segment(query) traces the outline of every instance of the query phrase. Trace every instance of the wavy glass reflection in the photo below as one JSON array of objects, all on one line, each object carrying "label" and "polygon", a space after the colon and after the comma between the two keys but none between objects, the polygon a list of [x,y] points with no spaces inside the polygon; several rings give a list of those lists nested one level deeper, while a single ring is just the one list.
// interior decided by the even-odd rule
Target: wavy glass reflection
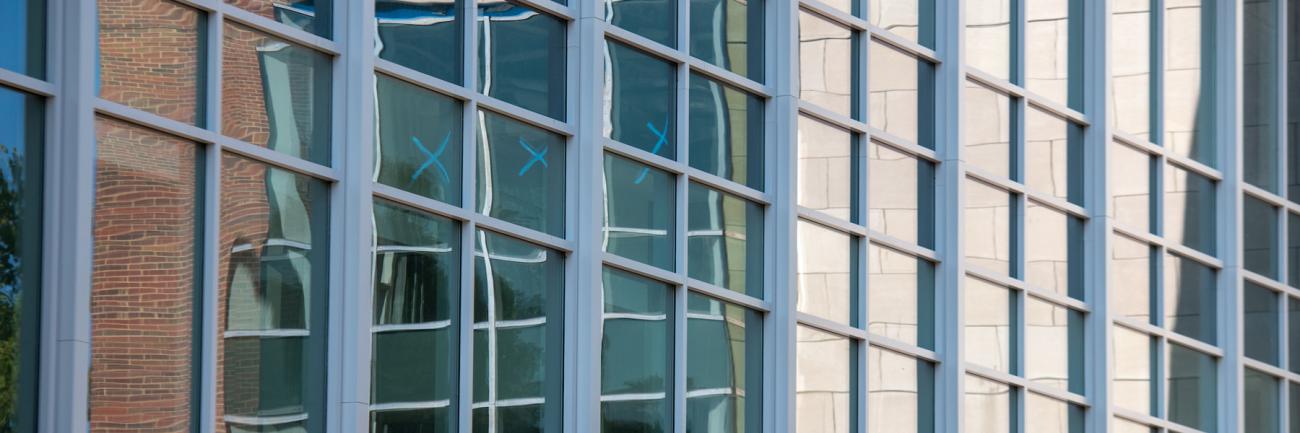
[{"label": "wavy glass reflection", "polygon": [[857,152],[852,132],[818,119],[806,116],[798,116],[798,138],[797,199],[798,205],[846,220],[857,220],[854,209],[860,165],[856,160]]},{"label": "wavy glass reflection", "polygon": [[375,12],[375,51],[378,57],[445,81],[462,84],[462,53],[463,49],[461,23],[457,16],[457,0],[373,0]]},{"label": "wavy glass reflection", "polygon": [[964,35],[965,57],[967,64],[993,76],[1005,80],[1011,80],[1012,44],[1012,8],[1013,2],[1005,0],[969,0],[965,2],[965,24]]},{"label": "wavy glass reflection", "polygon": [[1012,361],[1013,351],[1012,344],[1015,340],[1012,313],[1015,301],[1015,295],[1007,289],[973,277],[966,277],[964,281],[964,351],[964,360],[969,363],[1003,372],[1009,373],[1013,371]]},{"label": "wavy glass reflection", "polygon": [[855,53],[857,42],[852,30],[806,10],[799,11],[799,75],[799,98],[846,117],[853,117],[857,112],[854,101],[856,87],[854,83],[859,76],[855,66],[857,57]]},{"label": "wavy glass reflection", "polygon": [[606,46],[605,68],[604,135],[614,140],[669,159],[676,159],[677,154],[676,131],[676,69],[675,65],[625,44],[607,41]]},{"label": "wavy glass reflection", "polygon": [[690,78],[689,99],[689,163],[692,167],[761,191],[764,187],[764,100],[757,96],[698,74],[692,74]]},{"label": "wavy glass reflection", "polygon": [[761,0],[691,0],[690,5],[690,54],[696,58],[760,82],[764,82],[764,16],[765,2]]},{"label": "wavy glass reflection", "polygon": [[1011,145],[1012,111],[1012,100],[1009,95],[997,91],[972,81],[967,81],[963,98],[963,126],[962,130],[963,158],[967,163],[997,176],[1008,178],[1012,178],[1012,167],[1013,149]]},{"label": "wavy glass reflection", "polygon": [[705,433],[758,433],[762,431],[763,405],[763,341],[761,315],[755,311],[690,292],[687,298],[686,419],[687,431]]},{"label": "wavy glass reflection", "polygon": [[965,238],[964,247],[965,258],[970,265],[1007,275],[1011,273],[1011,229],[1012,219],[1011,205],[1014,199],[1009,193],[979,181],[967,178],[966,183],[963,214]]},{"label": "wavy glass reflection", "polygon": [[566,176],[567,149],[564,137],[494,112],[480,111],[478,115],[478,132],[475,136],[477,147],[477,194],[476,205],[479,212],[528,228],[560,237],[565,236]]},{"label": "wavy glass reflection", "polygon": [[[97,85],[100,97],[180,122],[201,126],[205,125],[206,63],[206,18],[200,11],[165,0],[105,0],[98,3],[99,24]],[[154,46],[168,46],[166,56],[153,49],[140,49]],[[0,48],[0,58],[5,53]]]},{"label": "wavy glass reflection", "polygon": [[1107,99],[1113,113],[1114,125],[1117,130],[1143,140],[1152,140],[1154,98],[1156,97],[1152,73],[1154,68],[1153,61],[1154,44],[1152,32],[1154,16],[1151,12],[1152,0],[1118,0],[1111,3],[1110,20],[1111,60],[1110,65],[1111,88]]},{"label": "wavy glass reflection", "polygon": [[851,235],[805,220],[800,220],[797,224],[796,255],[797,259],[796,310],[847,325],[855,325],[857,315],[854,307],[857,297],[855,263],[857,241]]},{"label": "wavy glass reflection", "polygon": [[764,232],[763,207],[746,199],[692,182],[688,189],[687,273],[691,278],[759,298],[763,297]]},{"label": "wavy glass reflection", "polygon": [[462,196],[463,110],[460,102],[443,95],[379,73],[376,79],[376,130],[374,180],[383,184],[454,205],[461,205]]},{"label": "wavy glass reflection", "polygon": [[480,92],[518,106],[558,120],[566,119],[566,105],[567,67],[565,22],[555,17],[518,4],[498,0],[477,2],[478,23],[477,27],[479,76],[477,81]]},{"label": "wavy glass reflection", "polygon": [[927,433],[933,431],[935,422],[934,399],[934,368],[932,364],[900,353],[872,346],[868,348],[867,433]]},{"label": "wavy glass reflection", "polygon": [[871,333],[925,348],[934,348],[934,265],[928,261],[885,247],[872,244],[868,251],[867,264],[868,272],[867,295],[868,319],[867,330]]},{"label": "wavy glass reflection", "polygon": [[332,1],[328,0],[225,0],[227,3],[246,10],[262,17],[267,18],[294,28],[306,31],[327,38],[331,37],[331,28],[333,19],[332,8]]},{"label": "wavy glass reflection", "polygon": [[796,421],[796,431],[803,433],[850,433],[858,423],[850,409],[858,397],[853,372],[856,367],[852,350],[854,346],[849,338],[825,332],[808,326],[798,325],[796,331],[795,399]]},{"label": "wavy glass reflection", "polygon": [[867,147],[868,197],[868,224],[871,229],[889,236],[926,247],[934,247],[934,166],[930,162],[872,140]]},{"label": "wavy glass reflection", "polygon": [[676,254],[676,195],[675,176],[669,173],[632,160],[606,153],[604,160],[604,222],[602,244],[604,251],[671,271],[677,269]]},{"label": "wavy glass reflection", "polygon": [[1013,403],[1012,391],[1011,386],[969,374],[965,377],[964,398],[964,418],[961,422],[963,433],[1006,433],[1011,431]]},{"label": "wavy glass reflection", "polygon": [[672,431],[673,349],[673,286],[648,280],[623,271],[606,268],[602,274],[603,311],[602,315],[601,396],[600,411],[601,431],[605,433],[635,432],[640,433],[667,433]]}]

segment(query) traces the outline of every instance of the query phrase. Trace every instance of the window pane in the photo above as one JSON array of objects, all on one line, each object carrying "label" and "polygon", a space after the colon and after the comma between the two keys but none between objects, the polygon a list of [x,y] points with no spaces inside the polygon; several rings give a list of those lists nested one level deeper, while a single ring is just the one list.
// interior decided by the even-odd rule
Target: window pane
[{"label": "window pane", "polygon": [[1291,286],[1300,287],[1300,214],[1294,214],[1288,213],[1287,230],[1289,236],[1287,249],[1288,265],[1288,273]]},{"label": "window pane", "polygon": [[1015,294],[1006,289],[972,277],[966,277],[964,298],[965,306],[964,341],[965,361],[985,367],[1004,372],[1012,373],[1012,342],[1014,341],[1011,312],[1015,299]]},{"label": "window pane", "polygon": [[1155,414],[1155,407],[1152,381],[1155,355],[1155,342],[1145,334],[1117,326],[1113,326],[1112,364],[1113,368],[1111,385],[1115,406],[1134,411],[1143,414]]},{"label": "window pane", "polygon": [[[1300,97],[1288,97],[1286,103],[1287,120],[1286,137],[1288,173],[1286,177],[1289,190],[1278,194],[1287,196],[1294,202],[1300,202]],[[1300,7],[1295,0],[1288,0],[1286,10],[1288,15],[1286,19],[1287,25],[1286,32],[1287,60],[1286,95],[1300,95],[1300,41],[1300,15]],[[1294,433],[1300,433],[1300,422],[1292,423]]]},{"label": "window pane", "polygon": [[1176,344],[1170,344],[1168,355],[1169,378],[1167,382],[1168,420],[1203,431],[1214,431],[1217,422],[1218,398],[1215,359],[1210,356]]},{"label": "window pane", "polygon": [[1213,52],[1202,52],[1207,43],[1202,38],[1213,36],[1213,25],[1216,15],[1212,6],[1207,6],[1204,0],[1179,0],[1165,3],[1164,15],[1165,42],[1164,57],[1164,140],[1162,144],[1177,154],[1191,158],[1211,166],[1215,165],[1215,148],[1212,127],[1215,112],[1213,92],[1215,88],[1213,70],[1215,63]]},{"label": "window pane", "polygon": [[855,155],[854,137],[849,131],[811,117],[798,116],[798,205],[823,212],[827,214],[847,220],[854,218],[854,206],[858,173]]},{"label": "window pane", "polygon": [[931,108],[933,94],[930,88],[931,72],[930,64],[900,50],[880,42],[871,41],[868,56],[869,123],[873,126],[910,142],[930,148],[934,146],[932,136],[933,128],[928,124],[932,116],[924,111]]},{"label": "window pane", "polygon": [[1287,97],[1278,87],[1278,56],[1277,41],[1279,29],[1277,0],[1243,0],[1241,4],[1242,26],[1242,113],[1242,176],[1246,182],[1270,191],[1279,192],[1277,177],[1279,127],[1278,122],[1280,97]]},{"label": "window pane", "polygon": [[870,228],[884,234],[912,243],[927,247],[933,247],[934,227],[934,167],[927,161],[923,161],[911,155],[873,141],[868,145],[868,202],[870,206],[868,218]]},{"label": "window pane", "polygon": [[1151,194],[1153,189],[1152,182],[1152,159],[1149,154],[1112,140],[1111,148],[1112,152],[1110,160],[1111,215],[1119,225],[1142,233],[1149,232],[1153,226]]},{"label": "window pane", "polygon": [[1082,86],[1074,85],[1077,89],[1070,89],[1078,77],[1082,78],[1082,65],[1076,65],[1079,42],[1071,43],[1070,33],[1082,34],[1082,19],[1070,16],[1076,11],[1082,12],[1083,0],[1036,0],[1024,2],[1026,20],[1025,27],[1024,82],[1026,89],[1061,104],[1076,108],[1081,106]]},{"label": "window pane", "polygon": [[690,5],[690,55],[759,82],[764,82],[764,2],[760,0],[691,0]]},{"label": "window pane", "polygon": [[603,272],[603,298],[601,392],[601,423],[603,432],[612,433],[629,431],[647,433],[666,433],[672,431],[673,348],[673,287],[666,284],[645,280],[628,273],[607,268]]},{"label": "window pane", "polygon": [[1083,161],[1082,130],[1072,122],[1029,105],[1026,115],[1024,179],[1026,185],[1030,188],[1073,203],[1082,204],[1083,198]]},{"label": "window pane", "polygon": [[455,205],[461,204],[462,186],[462,111],[460,103],[448,97],[384,75],[376,75],[376,156],[375,179],[380,183]]},{"label": "window pane", "polygon": [[1279,246],[1281,235],[1278,230],[1277,217],[1277,209],[1267,203],[1248,195],[1244,195],[1243,212],[1244,222],[1242,229],[1244,236],[1243,241],[1243,257],[1244,267],[1248,270],[1275,279],[1280,279],[1279,264]]},{"label": "window pane", "polygon": [[1151,0],[1117,0],[1111,3],[1110,32],[1112,60],[1110,67],[1112,85],[1109,100],[1114,112],[1113,118],[1116,129],[1144,140],[1151,140],[1153,95],[1152,82],[1152,27]]},{"label": "window pane", "polygon": [[1288,337],[1287,346],[1289,363],[1288,368],[1291,372],[1300,373],[1300,299],[1287,297],[1287,317]]},{"label": "window pane", "polygon": [[566,180],[566,146],[564,137],[492,112],[480,111],[476,141],[478,145],[477,191],[478,195],[476,203],[480,212],[518,225],[561,237],[565,236]]},{"label": "window pane", "polygon": [[1202,176],[1172,165],[1167,165],[1165,173],[1165,192],[1164,203],[1165,207],[1164,236],[1169,239],[1208,254],[1216,254],[1216,236],[1215,182]]},{"label": "window pane", "polygon": [[759,298],[763,297],[764,247],[763,236],[764,232],[763,209],[760,205],[730,194],[717,191],[696,183],[691,183],[689,188],[688,251],[688,275],[692,278]]},{"label": "window pane", "polygon": [[933,47],[932,34],[934,4],[929,0],[868,0],[868,17],[872,24],[911,41],[916,42],[928,47]]},{"label": "window pane", "polygon": [[651,40],[670,47],[676,47],[677,21],[677,2],[670,0],[605,0],[605,21]]},{"label": "window pane", "polygon": [[[562,428],[562,408],[564,333],[564,258],[560,252],[478,229],[475,241],[474,348],[474,384],[473,397],[475,417],[486,412],[489,425],[496,425],[496,431],[508,431],[502,426],[513,426],[514,430],[558,433]],[[490,430],[476,426],[475,433],[485,433]]]},{"label": "window pane", "polygon": [[[195,317],[202,249],[197,242],[201,232],[200,145],[116,120],[100,117],[95,121],[97,150],[93,241],[95,248],[90,307],[92,352],[89,386],[91,430],[108,430],[135,425],[142,419],[183,430],[192,429],[195,359],[203,319]],[[18,325],[23,331],[17,342],[6,329],[4,343],[18,343],[23,352],[32,352],[37,323],[24,316],[39,311],[31,308],[17,311],[31,294],[22,290],[26,277],[34,277],[40,263],[23,253],[40,245],[39,226],[18,245],[10,244],[14,231],[24,226],[11,218],[24,216],[23,206],[40,203],[37,196],[15,203],[24,186],[24,164],[40,154],[23,156],[22,144],[35,145],[39,143],[7,140],[23,138],[23,130],[40,124],[9,124],[11,118],[42,112],[23,111],[23,95],[3,89],[0,99],[5,127],[0,140],[5,145],[5,174],[0,180],[7,201],[4,205],[4,288],[0,311],[4,327]],[[12,377],[5,362],[5,397],[34,397],[35,353],[24,353],[17,366],[25,376]],[[20,399],[16,409],[14,400],[5,401],[0,430],[33,423],[34,405]],[[20,258],[28,258],[34,269],[24,269]],[[28,108],[40,108],[40,102],[31,99]],[[20,381],[16,396],[10,380]],[[5,361],[13,355],[5,345]],[[18,130],[12,137],[8,131],[11,126]]]},{"label": "window pane", "polygon": [[693,73],[690,79],[689,163],[691,167],[760,190],[764,190],[764,125],[763,100],[759,97]]},{"label": "window pane", "polygon": [[46,7],[47,0],[13,0],[0,3],[0,40],[8,41],[0,46],[0,67],[41,79],[45,79],[46,71]]},{"label": "window pane", "polygon": [[856,324],[855,306],[858,292],[855,288],[854,264],[856,255],[855,240],[851,235],[800,219],[797,225],[797,266],[798,276],[796,298],[796,307],[798,311],[852,326]]},{"label": "window pane", "polygon": [[1110,296],[1111,300],[1110,305],[1114,315],[1132,318],[1145,323],[1154,323],[1152,317],[1152,292],[1153,282],[1152,259],[1153,251],[1149,245],[1120,235],[1113,235],[1111,249],[1111,272],[1110,279],[1111,287]]},{"label": "window pane", "polygon": [[868,350],[868,433],[921,433],[932,432],[934,428],[934,367],[928,362],[895,352],[872,346]]},{"label": "window pane", "polygon": [[1083,345],[1084,331],[1082,314],[1068,308],[1050,303],[1031,296],[1027,297],[1024,314],[1025,326],[1025,376],[1028,380],[1051,387],[1080,394],[1084,394],[1084,358]]},{"label": "window pane", "polygon": [[255,428],[261,423],[307,417],[300,425],[308,431],[324,430],[329,286],[328,250],[329,218],[328,186],[323,182],[237,156],[225,155],[222,162],[219,262],[217,337],[217,395],[225,397],[214,418],[221,424],[230,416],[230,424]]},{"label": "window pane", "polygon": [[1158,433],[1156,429],[1121,418],[1115,417],[1117,418],[1112,418],[1112,431],[1116,433]]},{"label": "window pane", "polygon": [[1245,431],[1255,433],[1280,433],[1280,407],[1281,396],[1278,390],[1279,381],[1273,377],[1249,368],[1244,369],[1243,416],[1245,427]]},{"label": "window pane", "polygon": [[1010,81],[1011,53],[1012,46],[1011,37],[1011,8],[1013,3],[1005,0],[970,0],[965,3],[965,59],[969,65],[998,78]]},{"label": "window pane", "polygon": [[962,431],[966,433],[1006,433],[1011,431],[1012,399],[1012,391],[1010,386],[971,375],[965,376],[964,417],[962,424]]},{"label": "window pane", "polygon": [[1027,202],[1026,211],[1024,249],[1025,260],[1024,279],[1029,286],[1080,299],[1084,298],[1082,282],[1083,278],[1083,222],[1064,213],[1037,203],[1031,200]]},{"label": "window pane", "polygon": [[206,57],[204,52],[206,19],[199,11],[165,0],[107,0],[98,2],[99,24],[97,82],[99,95],[103,98],[180,122],[202,126],[205,122],[204,116]]},{"label": "window pane", "polygon": [[[0,222],[0,228],[6,234],[0,248],[0,275],[4,275],[0,292],[0,326],[6,330],[0,337],[0,347],[6,347],[10,355],[0,359],[4,387],[0,389],[0,398],[14,403],[0,410],[0,423],[23,432],[35,432],[39,351],[39,336],[42,286],[41,273],[45,123],[46,113],[44,104],[40,98],[0,87],[0,164],[7,169],[0,176]],[[142,147],[133,143],[118,145],[132,150]],[[97,205],[103,207],[110,199],[97,197]],[[165,184],[182,192],[185,188],[176,183]],[[105,163],[99,162],[98,170],[106,170]],[[177,286],[168,286],[163,290],[178,290]],[[103,152],[107,146],[100,141],[99,148]],[[96,291],[92,285],[92,304]],[[105,188],[104,183],[97,183],[97,188]],[[0,20],[7,18],[0,13]]]},{"label": "window pane", "polygon": [[869,279],[867,288],[868,298],[868,331],[872,333],[926,348],[934,348],[934,265],[925,260],[873,244],[868,251],[868,263]]},{"label": "window pane", "polygon": [[[610,86],[606,94],[604,118],[608,121],[605,132],[612,139],[670,159],[676,159],[675,65],[617,42],[607,42],[606,79]],[[651,2],[636,0],[618,0],[623,3],[646,4]]]},{"label": "window pane", "polygon": [[331,37],[331,25],[333,18],[331,12],[331,0],[226,0],[226,3],[242,8],[260,16],[286,24],[291,27],[307,31],[327,38]]},{"label": "window pane", "polygon": [[847,117],[854,116],[854,82],[857,75],[855,68],[855,43],[853,31],[847,28],[804,10],[800,10],[799,25],[799,78],[800,98],[836,113]]},{"label": "window pane", "polygon": [[223,51],[222,92],[222,133],[231,137],[324,165],[330,165],[331,131],[331,59],[322,53],[270,37],[244,26],[227,23],[224,28],[225,38]]},{"label": "window pane", "polygon": [[605,251],[671,271],[676,268],[675,227],[676,222],[675,181],[674,175],[625,158],[607,154],[604,161],[605,201],[603,246]]},{"label": "window pane", "polygon": [[499,99],[559,120],[565,120],[567,69],[565,24],[562,20],[521,5],[498,0],[479,2],[477,33],[479,44],[479,91]]},{"label": "window pane", "polygon": [[1028,392],[1025,404],[1026,432],[1043,433],[1082,433],[1084,429],[1084,410],[1076,405],[1046,397],[1032,392]]},{"label": "window pane", "polygon": [[1168,253],[1165,262],[1165,327],[1181,334],[1212,344],[1216,342],[1216,307],[1215,270],[1192,260]]},{"label": "window pane", "polygon": [[820,331],[814,328],[799,325],[796,332],[796,431],[803,433],[848,433],[854,430],[856,420],[850,408],[854,406],[856,398],[854,374],[853,346],[849,338]]},{"label": "window pane", "polygon": [[1011,98],[1007,95],[968,80],[964,96],[963,138],[963,159],[968,163],[996,176],[1011,178],[1011,167],[1012,153],[1010,128],[1012,123],[1011,112]]},{"label": "window pane", "polygon": [[428,1],[424,0],[374,0],[375,17],[376,21],[375,48],[378,57],[455,84],[462,84],[462,38],[455,0]]},{"label": "window pane", "polygon": [[1243,300],[1244,352],[1246,356],[1257,360],[1275,365],[1279,363],[1280,340],[1278,334],[1280,318],[1278,295],[1270,289],[1244,280],[1243,285]]},{"label": "window pane", "polygon": [[1001,273],[1010,274],[1010,239],[1011,213],[1010,206],[1013,198],[1006,192],[969,178],[966,182],[966,190],[964,215],[965,227],[965,254],[968,264]]},{"label": "window pane", "polygon": [[[1288,382],[1288,393],[1289,400],[1288,415],[1290,420],[1300,420],[1300,385],[1292,382]],[[1289,433],[1300,433],[1300,422],[1292,421],[1290,425]]]},{"label": "window pane", "polygon": [[688,295],[687,346],[687,385],[686,423],[688,431],[707,433],[756,433],[762,430],[763,405],[762,386],[763,367],[762,328],[761,316],[758,312],[693,293]]},{"label": "window pane", "polygon": [[376,412],[372,414],[372,433],[416,428],[422,431],[450,432],[454,430],[452,402],[457,387],[458,335],[456,323],[458,291],[460,284],[460,232],[456,224],[444,218],[428,215],[377,200],[374,205],[375,237],[374,334],[372,396],[373,403],[421,403],[438,405],[430,409]]}]

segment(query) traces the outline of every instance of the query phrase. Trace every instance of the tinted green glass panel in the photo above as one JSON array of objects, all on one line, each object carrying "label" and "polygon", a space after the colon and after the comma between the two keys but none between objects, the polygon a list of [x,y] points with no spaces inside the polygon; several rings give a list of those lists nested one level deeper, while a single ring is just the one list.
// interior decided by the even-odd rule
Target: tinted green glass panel
[{"label": "tinted green glass panel", "polygon": [[1288,338],[1287,345],[1289,365],[1288,366],[1289,371],[1296,373],[1300,373],[1300,299],[1287,297],[1287,318]]},{"label": "tinted green glass panel", "polygon": [[1267,203],[1248,195],[1244,195],[1242,209],[1244,221],[1248,223],[1242,225],[1243,239],[1243,261],[1245,269],[1275,279],[1281,279],[1280,270],[1280,247],[1281,235],[1278,229],[1278,216],[1277,209]]},{"label": "tinted green glass panel", "polygon": [[461,66],[463,49],[461,23],[457,16],[457,0],[374,0],[376,33],[375,50],[381,58],[446,81],[458,84],[462,82],[463,71]]},{"label": "tinted green glass panel", "polygon": [[688,275],[692,278],[756,297],[763,297],[764,229],[763,208],[757,204],[736,196],[718,191],[692,182],[689,187],[688,224],[687,242],[688,246]]},{"label": "tinted green glass panel", "polygon": [[675,248],[676,219],[675,178],[671,174],[622,157],[606,154],[604,164],[605,193],[604,236],[603,243],[605,251],[668,270],[676,269]]},{"label": "tinted green glass panel", "polygon": [[928,261],[877,245],[871,245],[868,251],[868,269],[867,302],[869,323],[868,332],[926,348],[932,348],[934,344],[934,265]]},{"label": "tinted green glass panel", "polygon": [[1279,99],[1287,97],[1278,86],[1279,64],[1278,39],[1279,31],[1278,0],[1244,0],[1240,3],[1243,22],[1242,27],[1241,81],[1242,89],[1242,175],[1244,181],[1269,191],[1279,192],[1278,171],[1278,141],[1280,137],[1279,112],[1281,107]]},{"label": "tinted green glass panel", "polygon": [[603,296],[601,392],[601,428],[603,432],[665,433],[672,431],[673,348],[673,288],[665,284],[643,279],[625,272],[606,268],[602,275]]},{"label": "tinted green glass panel", "polygon": [[797,223],[796,267],[797,271],[796,302],[797,311],[852,326],[856,324],[857,313],[854,307],[857,297],[855,264],[857,255],[855,246],[857,241],[850,235],[813,222],[801,220]]},{"label": "tinted green glass panel", "polygon": [[760,190],[764,188],[764,125],[763,100],[757,96],[693,73],[690,80],[689,164],[693,167],[729,180]]},{"label": "tinted green glass panel", "polygon": [[821,331],[807,326],[799,325],[796,331],[795,399],[796,415],[796,432],[847,433],[854,431],[859,419],[851,408],[855,406],[859,397],[855,381],[855,365],[852,342],[849,338]]},{"label": "tinted green glass panel", "polygon": [[1289,284],[1292,286],[1300,287],[1300,214],[1287,213],[1287,230],[1289,239],[1287,241],[1287,248]]},{"label": "tinted green glass panel", "polygon": [[[0,87],[0,168],[0,216],[0,277],[0,347],[6,348],[7,355],[0,360],[0,399],[12,403],[0,409],[0,429],[21,432],[35,432],[39,352],[38,348],[41,302],[42,192],[45,106],[39,98]],[[8,15],[0,12],[0,20],[9,19]],[[15,6],[7,2],[0,10]]]},{"label": "tinted green glass panel", "polygon": [[1168,352],[1167,415],[1170,421],[1210,433],[1217,430],[1218,396],[1217,385],[1216,362],[1212,356],[1175,344],[1170,344]]},{"label": "tinted green glass panel", "polygon": [[1166,256],[1164,271],[1165,279],[1164,295],[1165,311],[1165,327],[1181,334],[1212,344],[1216,342],[1216,274],[1215,270],[1192,260],[1171,254]]},{"label": "tinted green glass panel", "polygon": [[671,47],[676,47],[677,25],[677,1],[669,0],[605,0],[605,21],[644,37],[652,41]]},{"label": "tinted green glass panel", "polygon": [[260,16],[327,38],[331,38],[332,11],[332,1],[328,0],[226,0],[226,3],[239,7]]},{"label": "tinted green glass panel", "polygon": [[[606,75],[610,86],[607,90],[604,118],[608,121],[606,133],[612,139],[670,159],[676,159],[676,71],[674,65],[621,43],[607,41]],[[641,0],[622,0],[631,3]]]},{"label": "tinted green glass panel", "polygon": [[762,383],[763,370],[762,319],[758,312],[697,294],[690,293],[687,300],[687,400],[686,417],[687,431],[706,433],[757,433],[762,431],[763,404]]},{"label": "tinted green glass panel", "polygon": [[764,82],[764,16],[765,2],[761,0],[691,0],[690,5],[690,51],[692,56],[759,82]]},{"label": "tinted green glass panel", "polygon": [[1243,300],[1244,352],[1246,356],[1257,360],[1275,365],[1279,363],[1281,342],[1278,333],[1281,318],[1278,295],[1269,288],[1247,281],[1243,283]]},{"label": "tinted green glass panel", "polygon": [[371,413],[371,432],[380,433],[447,433],[455,430],[449,426],[452,416],[450,406],[441,408],[381,411]]},{"label": "tinted green glass panel", "polygon": [[332,98],[332,58],[318,51],[284,41],[248,27],[227,22],[223,27],[221,133],[234,138],[323,165],[331,164]]},{"label": "tinted green glass panel", "polygon": [[916,359],[906,355],[873,346],[868,349],[868,395],[868,433],[928,433],[934,431],[935,418],[934,411],[934,366],[928,362]]},{"label": "tinted green glass panel", "polygon": [[441,329],[378,333],[374,335],[374,350],[372,396],[376,404],[391,403],[423,403],[450,404],[457,384],[451,362],[456,352],[452,346],[453,328],[444,325]]},{"label": "tinted green glass panel", "polygon": [[478,82],[480,92],[558,120],[565,120],[567,71],[565,24],[562,20],[522,5],[497,0],[480,2],[478,6],[479,75]]},{"label": "tinted green glass panel", "polygon": [[0,45],[0,67],[41,79],[45,78],[46,40],[46,0],[17,0],[0,3],[0,39],[7,42]]},{"label": "tinted green glass panel", "polygon": [[478,165],[477,202],[479,212],[532,229],[561,237],[565,236],[566,172],[566,145],[563,137],[492,112],[480,111],[479,132],[476,136]]},{"label": "tinted green glass panel", "polygon": [[451,319],[457,312],[456,301],[460,277],[460,234],[456,223],[444,218],[430,215],[377,200],[374,205],[375,251],[374,325],[385,325],[444,322]]},{"label": "tinted green glass panel", "polygon": [[460,103],[450,98],[384,75],[376,75],[376,82],[376,166],[375,179],[380,183],[455,205],[461,204],[462,186],[462,111]]}]

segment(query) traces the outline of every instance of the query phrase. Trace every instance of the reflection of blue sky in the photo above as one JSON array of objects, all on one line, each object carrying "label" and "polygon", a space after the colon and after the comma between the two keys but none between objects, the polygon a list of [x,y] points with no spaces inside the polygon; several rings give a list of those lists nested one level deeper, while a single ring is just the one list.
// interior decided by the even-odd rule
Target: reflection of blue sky
[{"label": "reflection of blue sky", "polygon": [[27,32],[28,1],[20,0],[0,0],[0,67],[18,71],[26,70],[27,57],[26,52],[27,44],[15,42],[24,39]]}]

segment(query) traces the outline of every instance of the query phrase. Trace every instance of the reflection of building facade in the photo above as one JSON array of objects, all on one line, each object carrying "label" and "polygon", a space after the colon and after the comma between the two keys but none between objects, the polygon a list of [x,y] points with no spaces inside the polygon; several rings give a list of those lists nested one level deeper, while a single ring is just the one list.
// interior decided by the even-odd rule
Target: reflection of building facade
[{"label": "reflection of building facade", "polygon": [[471,433],[904,433],[1291,432],[1300,424],[1300,83],[1300,0],[345,0],[8,0],[0,6],[0,198],[0,432]]}]

